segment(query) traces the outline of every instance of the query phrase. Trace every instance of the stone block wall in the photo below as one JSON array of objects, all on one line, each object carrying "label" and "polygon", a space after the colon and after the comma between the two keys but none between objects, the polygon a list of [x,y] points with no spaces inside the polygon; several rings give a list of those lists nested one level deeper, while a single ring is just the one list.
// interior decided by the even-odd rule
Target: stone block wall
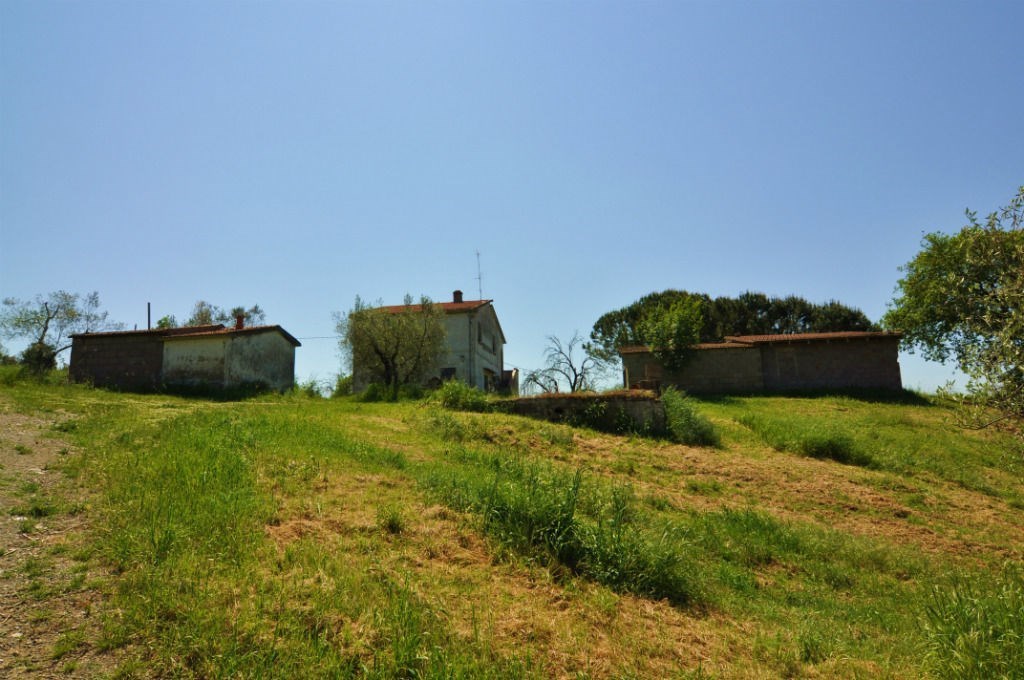
[{"label": "stone block wall", "polygon": [[836,389],[902,389],[901,373],[898,361],[899,336],[881,337],[877,335],[871,337],[782,341],[745,346],[727,345],[696,350],[682,370],[668,373],[649,351],[634,351],[622,355],[625,386],[659,390],[671,384],[691,394],[735,394]]},{"label": "stone block wall", "polygon": [[75,382],[86,382],[96,386],[128,390],[153,390],[160,387],[161,381],[163,354],[162,338],[158,335],[143,333],[135,334],[125,333],[73,338],[70,366],[70,379]]},{"label": "stone block wall", "polygon": [[752,347],[706,349],[694,352],[682,370],[677,373],[670,374],[667,382],[691,394],[738,393],[754,393],[763,391],[765,387],[762,370],[762,356],[758,348]]},{"label": "stone block wall", "polygon": [[901,375],[898,360],[898,337],[886,338],[835,340],[823,342],[766,345],[761,348],[765,390],[774,391],[837,389],[902,389]]}]

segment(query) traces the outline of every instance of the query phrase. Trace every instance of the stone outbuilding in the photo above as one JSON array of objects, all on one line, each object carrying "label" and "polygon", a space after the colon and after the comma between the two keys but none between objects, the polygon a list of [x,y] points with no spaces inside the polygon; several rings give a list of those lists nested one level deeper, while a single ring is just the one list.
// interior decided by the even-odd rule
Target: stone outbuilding
[{"label": "stone outbuilding", "polygon": [[263,326],[243,327],[240,323],[231,329],[219,324],[193,327],[80,334],[73,335],[69,377],[76,382],[88,382],[96,386],[128,390],[153,390],[168,387],[209,387],[217,389],[257,386],[284,391],[294,386],[295,348],[302,344],[280,326]]},{"label": "stone outbuilding", "polygon": [[899,332],[833,332],[774,335],[728,336],[720,343],[705,343],[694,346],[692,354],[681,370],[669,373],[647,347],[623,347],[619,351],[623,364],[624,386],[631,388],[659,389],[671,385],[693,394],[730,394],[840,389],[902,389],[901,375],[898,360]]}]

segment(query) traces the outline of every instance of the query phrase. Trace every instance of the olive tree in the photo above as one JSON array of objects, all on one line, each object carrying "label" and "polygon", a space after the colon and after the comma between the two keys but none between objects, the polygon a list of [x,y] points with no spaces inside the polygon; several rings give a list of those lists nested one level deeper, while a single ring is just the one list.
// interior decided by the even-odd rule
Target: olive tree
[{"label": "olive tree", "polygon": [[23,358],[28,361],[38,362],[39,367],[46,368],[55,365],[56,357],[71,347],[71,334],[118,329],[121,325],[108,320],[108,312],[101,310],[98,292],[83,295],[60,290],[45,295],[38,295],[31,300],[3,299],[0,314],[0,334],[9,339],[19,338],[28,339],[29,348]]},{"label": "olive tree", "polygon": [[[197,326],[210,325],[218,323],[225,324],[232,324],[239,316],[243,317],[244,324],[248,326],[257,325],[263,323],[265,319],[265,311],[257,304],[247,309],[241,306],[237,306],[228,311],[204,300],[198,300],[194,305],[191,314],[184,326]],[[173,327],[177,322],[173,316],[168,316],[158,321],[158,327]]]},{"label": "olive tree", "polygon": [[970,399],[963,402],[973,425],[982,426],[1004,419],[1024,420],[1024,227],[1024,189],[1023,185],[1007,206],[992,213],[982,223],[974,212],[967,210],[968,223],[956,234],[930,233],[923,238],[921,251],[901,270],[904,274],[897,284],[896,294],[884,319],[885,326],[903,332],[903,343],[909,350],[920,349],[926,358],[942,362],[953,361],[969,378],[967,387]]},{"label": "olive tree", "polygon": [[407,294],[404,305],[395,307],[369,306],[357,296],[353,308],[345,314],[336,313],[335,317],[342,353],[350,359],[353,374],[359,377],[359,382],[379,382],[386,386],[392,399],[397,398],[399,386],[410,384],[419,384],[435,370],[446,345],[446,333],[443,321],[443,310],[424,295],[416,305]]}]

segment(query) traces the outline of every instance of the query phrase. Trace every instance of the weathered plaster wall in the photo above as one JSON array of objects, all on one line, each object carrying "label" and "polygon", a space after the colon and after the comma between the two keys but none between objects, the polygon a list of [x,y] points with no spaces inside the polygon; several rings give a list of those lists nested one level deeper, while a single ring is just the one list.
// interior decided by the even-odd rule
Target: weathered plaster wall
[{"label": "weathered plaster wall", "polygon": [[547,396],[515,399],[508,402],[508,412],[549,421],[581,424],[605,431],[620,432],[631,428],[621,426],[628,422],[633,429],[657,433],[665,431],[665,414],[663,402],[653,396],[598,395],[589,396]]},{"label": "weathered plaster wall", "polygon": [[486,306],[469,313],[447,314],[444,320],[447,338],[447,349],[440,359],[437,369],[437,378],[446,378],[447,374],[444,369],[454,369],[454,377],[472,386],[482,389],[487,389],[485,371],[490,371],[497,381],[501,380],[503,368],[503,345],[501,333],[493,307]]},{"label": "weathered plaster wall", "polygon": [[152,390],[160,387],[163,358],[162,340],[159,336],[150,334],[118,334],[73,338],[69,372],[71,381],[90,383],[98,387],[109,387],[128,390]]},{"label": "weathered plaster wall", "polygon": [[438,377],[442,376],[444,369],[454,369],[454,378],[465,382],[470,383],[472,375],[471,371],[473,354],[470,340],[471,328],[471,314],[447,314],[443,317],[446,334],[446,350],[439,360],[438,368]]},{"label": "weathered plaster wall", "polygon": [[261,333],[230,336],[225,349],[224,383],[225,387],[235,387],[253,384],[262,384],[272,389],[283,391],[290,389],[294,384],[294,348],[291,343],[277,333]]},{"label": "weathered plaster wall", "polygon": [[170,385],[224,387],[225,383],[225,346],[228,341],[226,336],[218,335],[209,337],[195,337],[168,339],[164,342],[163,353],[163,378],[165,384]]}]

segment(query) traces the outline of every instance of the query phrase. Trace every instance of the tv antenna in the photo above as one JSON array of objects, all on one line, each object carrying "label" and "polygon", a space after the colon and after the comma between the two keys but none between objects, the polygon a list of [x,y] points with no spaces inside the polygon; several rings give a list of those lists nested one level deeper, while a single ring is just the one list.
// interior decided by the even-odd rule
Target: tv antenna
[{"label": "tv antenna", "polygon": [[478,249],[475,254],[476,254],[477,266],[477,275],[476,279],[478,284],[478,300],[483,300],[482,289],[482,275],[480,263],[480,253]]}]

